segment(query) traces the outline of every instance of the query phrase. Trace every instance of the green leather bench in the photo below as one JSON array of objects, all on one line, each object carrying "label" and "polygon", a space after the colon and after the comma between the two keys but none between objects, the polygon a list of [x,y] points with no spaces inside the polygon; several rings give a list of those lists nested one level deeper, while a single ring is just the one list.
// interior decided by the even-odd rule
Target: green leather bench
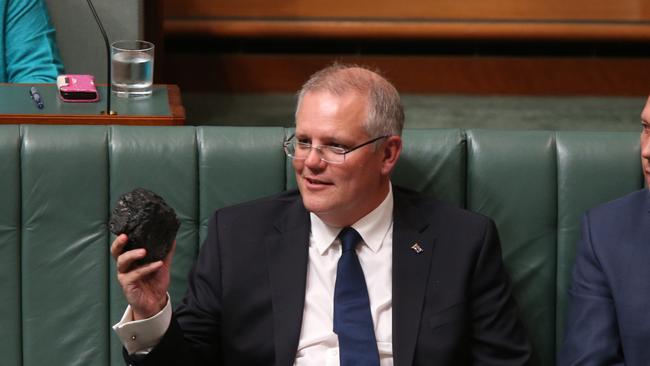
[{"label": "green leather bench", "polygon": [[[121,365],[120,345],[109,326],[120,318],[125,305],[118,286],[108,248],[112,239],[106,223],[119,194],[140,186],[159,192],[176,210],[182,220],[173,270],[171,294],[176,304],[184,293],[185,277],[206,234],[206,222],[214,209],[295,187],[291,168],[280,146],[290,131],[280,127],[187,127],[61,126],[24,126],[0,125],[0,351],[3,366],[82,365]],[[405,130],[403,156],[394,175],[394,182],[492,217],[500,230],[506,265],[512,277],[522,317],[534,346],[534,365],[554,365],[556,346],[561,342],[566,304],[566,294],[582,212],[589,207],[643,187],[637,133],[464,130]]]}]

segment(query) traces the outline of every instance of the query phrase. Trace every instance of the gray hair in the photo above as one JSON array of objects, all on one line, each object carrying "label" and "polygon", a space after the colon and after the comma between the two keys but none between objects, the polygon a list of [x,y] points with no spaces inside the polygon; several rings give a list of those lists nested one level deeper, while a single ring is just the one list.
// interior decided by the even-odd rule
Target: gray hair
[{"label": "gray hair", "polygon": [[401,136],[404,124],[404,113],[399,94],[395,87],[387,80],[377,72],[362,66],[341,64],[336,63],[313,74],[298,92],[297,112],[305,95],[309,92],[326,91],[334,95],[339,96],[351,91],[368,97],[368,115],[364,125],[366,131],[370,137],[377,137],[387,135],[396,135]]}]

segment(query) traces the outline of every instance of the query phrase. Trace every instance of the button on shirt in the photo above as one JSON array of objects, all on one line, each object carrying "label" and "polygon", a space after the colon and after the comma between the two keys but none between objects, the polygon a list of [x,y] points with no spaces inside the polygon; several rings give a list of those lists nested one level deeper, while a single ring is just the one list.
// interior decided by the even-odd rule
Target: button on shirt
[{"label": "button on shirt", "polygon": [[[341,246],[337,236],[342,229],[328,226],[314,214],[310,214],[311,222],[311,232],[309,246],[309,261],[306,285],[305,304],[298,350],[294,366],[314,365],[339,366],[338,336],[333,332],[333,302],[338,260],[341,255]],[[364,275],[368,290],[371,311],[380,359],[381,366],[393,365],[392,354],[392,226],[393,200],[392,190],[377,208],[351,226],[359,232],[363,240],[363,244],[357,246],[356,250]]]}]

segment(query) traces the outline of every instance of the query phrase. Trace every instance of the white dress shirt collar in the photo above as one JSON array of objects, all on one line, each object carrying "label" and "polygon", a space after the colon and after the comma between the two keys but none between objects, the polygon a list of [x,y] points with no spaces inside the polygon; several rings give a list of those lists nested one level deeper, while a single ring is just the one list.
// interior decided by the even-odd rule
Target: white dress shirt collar
[{"label": "white dress shirt collar", "polygon": [[[389,192],[381,204],[372,211],[351,226],[360,234],[365,244],[375,253],[379,250],[392,223],[393,207],[392,185],[389,185]],[[313,213],[310,213],[312,242],[316,247],[321,256],[331,247],[342,228],[329,226]]]}]

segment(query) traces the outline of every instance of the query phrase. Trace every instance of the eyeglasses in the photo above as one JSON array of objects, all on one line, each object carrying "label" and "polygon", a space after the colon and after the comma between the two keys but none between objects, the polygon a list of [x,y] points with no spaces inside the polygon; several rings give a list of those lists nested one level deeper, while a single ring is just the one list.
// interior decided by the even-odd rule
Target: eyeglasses
[{"label": "eyeglasses", "polygon": [[301,142],[296,139],[295,135],[291,135],[283,144],[286,155],[295,160],[305,160],[309,155],[312,149],[315,149],[321,160],[333,164],[342,164],[345,160],[345,156],[349,153],[379,140],[390,136],[391,135],[386,135],[375,138],[354,147],[347,149],[341,147],[326,145],[318,145],[316,146],[309,143]]}]

